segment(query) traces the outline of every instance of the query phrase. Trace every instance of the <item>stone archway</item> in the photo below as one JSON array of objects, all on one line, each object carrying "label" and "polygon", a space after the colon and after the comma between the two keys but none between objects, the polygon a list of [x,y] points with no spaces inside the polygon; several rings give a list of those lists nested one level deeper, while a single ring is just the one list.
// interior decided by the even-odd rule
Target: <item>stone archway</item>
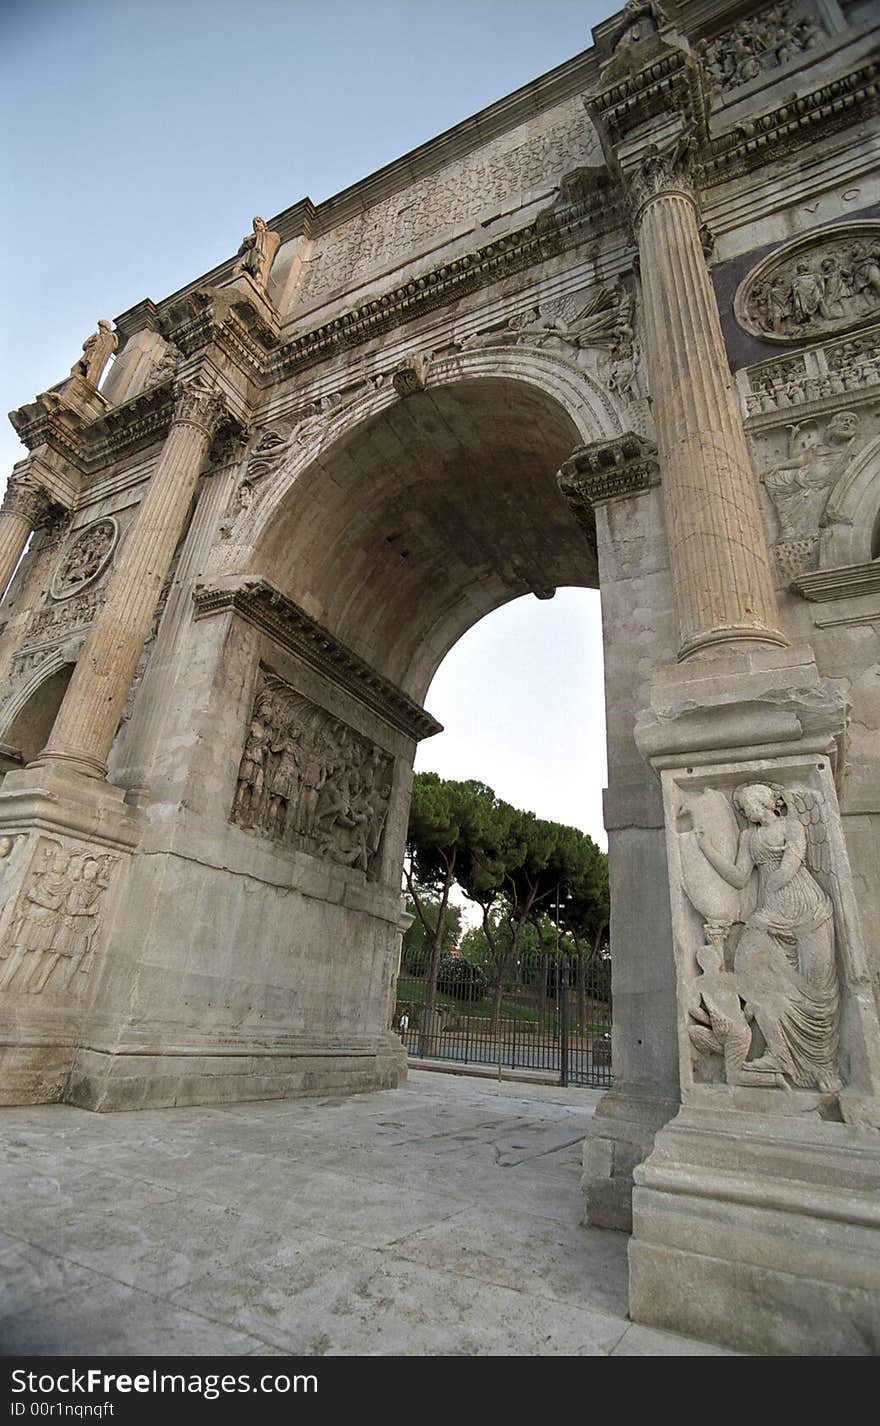
[{"label": "stone archway", "polygon": [[47,741],[73,671],[74,662],[61,653],[48,658],[26,682],[6,708],[0,743],[17,757],[11,765],[26,764],[35,758]]},{"label": "stone archway", "polygon": [[620,418],[611,400],[569,363],[542,352],[480,352],[433,365],[427,387],[401,400],[393,391],[381,391],[328,426],[318,449],[280,469],[252,515],[248,566],[301,605],[305,611],[420,703],[443,654],[473,623],[501,603],[530,591],[543,598],[559,585],[598,585],[597,561],[558,487],[557,472],[574,446],[620,433]]}]

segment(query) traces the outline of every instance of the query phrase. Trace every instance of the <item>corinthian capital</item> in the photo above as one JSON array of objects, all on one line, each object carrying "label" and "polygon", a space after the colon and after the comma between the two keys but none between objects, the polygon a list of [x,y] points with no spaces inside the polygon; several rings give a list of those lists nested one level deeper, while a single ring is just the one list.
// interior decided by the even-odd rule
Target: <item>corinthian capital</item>
[{"label": "corinthian capital", "polygon": [[9,480],[0,511],[1,515],[13,515],[26,520],[30,528],[34,528],[41,519],[47,514],[53,503],[47,491],[30,476],[26,474],[13,474]]},{"label": "corinthian capital", "polygon": [[226,413],[225,403],[221,394],[207,385],[202,378],[198,377],[193,380],[180,382],[175,387],[175,407],[172,421],[173,425],[190,425],[204,433],[209,439],[213,439]]},{"label": "corinthian capital", "polygon": [[627,195],[633,226],[637,228],[644,210],[651,200],[672,193],[684,194],[697,204],[696,170],[696,156],[697,144],[692,132],[687,129],[672,145],[663,151],[655,144],[648,145],[636,165],[626,173]]}]

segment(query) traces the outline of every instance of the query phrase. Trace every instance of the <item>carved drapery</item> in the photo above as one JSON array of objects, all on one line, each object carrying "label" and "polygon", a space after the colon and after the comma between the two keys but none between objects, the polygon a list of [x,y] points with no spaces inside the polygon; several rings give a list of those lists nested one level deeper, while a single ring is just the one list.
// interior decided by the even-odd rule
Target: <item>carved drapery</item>
[{"label": "carved drapery", "polygon": [[276,675],[262,668],[240,765],[230,819],[244,829],[374,876],[390,796],[393,768],[391,756],[297,692]]},{"label": "carved drapery", "polygon": [[690,975],[684,1006],[697,1077],[712,1080],[720,1056],[728,1085],[773,1088],[791,1086],[833,1093],[841,1088],[838,1060],[839,1003],[834,904],[827,888],[833,886],[833,870],[822,794],[804,784],[744,783],[729,793],[713,787],[703,787],[682,800],[676,821],[684,893],[703,920],[704,944],[690,948],[700,973]]}]

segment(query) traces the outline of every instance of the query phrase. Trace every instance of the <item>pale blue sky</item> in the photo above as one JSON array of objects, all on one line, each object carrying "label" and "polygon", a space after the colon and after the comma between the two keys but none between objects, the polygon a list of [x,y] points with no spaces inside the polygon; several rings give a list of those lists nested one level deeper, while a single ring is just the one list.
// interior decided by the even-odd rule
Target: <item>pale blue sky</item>
[{"label": "pale blue sky", "polygon": [[[159,300],[234,252],[254,213],[271,216],[306,195],[319,202],[591,45],[590,28],[615,10],[614,0],[217,0],[0,0],[0,116],[3,126],[2,190],[6,196],[0,269],[6,308],[0,366],[4,411],[23,404],[65,375],[99,316],[112,318],[146,296]],[[598,595],[571,590],[544,605],[530,597],[500,611],[464,639],[440,669],[428,702],[449,729],[422,757],[445,775],[480,776],[505,797],[602,837],[599,791],[604,779],[600,661],[596,649]],[[4,422],[0,453],[0,483],[25,450]],[[510,742],[516,707],[522,717],[518,748]],[[541,763],[527,751],[541,726]]]}]

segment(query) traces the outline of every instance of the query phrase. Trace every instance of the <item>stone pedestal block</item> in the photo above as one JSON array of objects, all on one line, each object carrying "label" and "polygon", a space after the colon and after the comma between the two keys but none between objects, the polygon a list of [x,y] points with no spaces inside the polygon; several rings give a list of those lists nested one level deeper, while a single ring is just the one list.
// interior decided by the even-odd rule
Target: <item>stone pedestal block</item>
[{"label": "stone pedestal block", "polygon": [[649,1161],[636,1168],[630,1260],[630,1313],[634,1321],[679,1331],[753,1353],[809,1355],[872,1355],[880,1351],[880,1147],[876,1139],[838,1123],[822,1122],[816,1113],[775,1119],[734,1110],[723,1115],[687,1106],[658,1134]]}]

